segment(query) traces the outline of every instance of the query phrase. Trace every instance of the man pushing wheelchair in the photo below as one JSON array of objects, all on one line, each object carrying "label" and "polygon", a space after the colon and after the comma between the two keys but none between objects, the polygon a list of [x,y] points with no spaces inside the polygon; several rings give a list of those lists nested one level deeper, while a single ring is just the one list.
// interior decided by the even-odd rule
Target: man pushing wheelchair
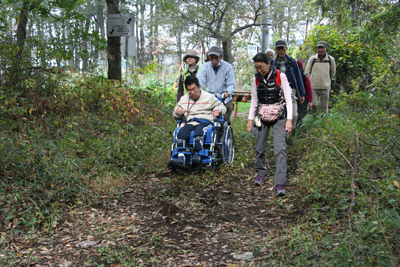
[{"label": "man pushing wheelchair", "polygon": [[[218,116],[222,116],[227,112],[224,104],[213,95],[201,89],[197,77],[188,77],[185,81],[185,85],[188,93],[182,97],[175,108],[173,113],[174,119],[181,121],[181,127],[177,130],[175,139],[177,148],[175,155],[172,156],[167,166],[172,169],[181,169],[186,168],[188,163],[191,163],[192,167],[198,166],[202,163],[201,154],[205,140],[208,130],[213,127],[213,121],[216,120]],[[187,147],[191,143],[193,144],[193,148],[184,150],[179,150],[179,148]],[[191,132],[194,132],[193,141],[191,137]]]}]

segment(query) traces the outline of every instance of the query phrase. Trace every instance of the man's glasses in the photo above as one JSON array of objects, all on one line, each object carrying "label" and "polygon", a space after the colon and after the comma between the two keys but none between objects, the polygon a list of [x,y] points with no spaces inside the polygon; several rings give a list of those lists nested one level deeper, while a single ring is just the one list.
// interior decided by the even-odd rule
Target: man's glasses
[{"label": "man's glasses", "polygon": [[276,50],[284,50],[286,48],[284,47],[276,47]]}]

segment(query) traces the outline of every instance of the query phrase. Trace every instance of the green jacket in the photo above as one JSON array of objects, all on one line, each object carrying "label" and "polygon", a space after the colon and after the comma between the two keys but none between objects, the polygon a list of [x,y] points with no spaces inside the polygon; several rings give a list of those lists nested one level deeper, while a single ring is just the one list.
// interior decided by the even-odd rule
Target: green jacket
[{"label": "green jacket", "polygon": [[186,87],[184,83],[187,77],[192,76],[197,76],[197,74],[199,70],[199,66],[197,65],[196,64],[196,69],[194,72],[190,72],[188,67],[185,69],[180,76],[179,83],[179,85],[177,95],[177,102],[179,102],[180,98],[183,96],[186,91]]}]

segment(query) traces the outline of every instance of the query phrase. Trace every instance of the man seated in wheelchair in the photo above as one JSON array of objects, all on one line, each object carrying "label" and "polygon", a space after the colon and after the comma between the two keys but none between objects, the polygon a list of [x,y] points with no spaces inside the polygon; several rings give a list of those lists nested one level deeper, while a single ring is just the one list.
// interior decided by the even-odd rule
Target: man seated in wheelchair
[{"label": "man seated in wheelchair", "polygon": [[[213,126],[213,122],[219,115],[223,116],[226,111],[224,104],[213,95],[201,89],[197,77],[188,77],[185,81],[185,86],[188,93],[181,98],[174,110],[173,115],[175,120],[181,120],[180,128],[177,133],[175,138],[177,150],[174,150],[176,155],[173,154],[169,163],[168,162],[168,167],[172,169],[178,168],[186,168],[187,163],[191,163],[193,167],[201,164],[201,155],[198,154],[203,148],[204,141],[207,136],[207,131]],[[189,147],[191,140],[193,144],[193,148],[183,150],[178,148]],[[190,140],[190,136],[192,131],[194,132],[194,139]]]}]

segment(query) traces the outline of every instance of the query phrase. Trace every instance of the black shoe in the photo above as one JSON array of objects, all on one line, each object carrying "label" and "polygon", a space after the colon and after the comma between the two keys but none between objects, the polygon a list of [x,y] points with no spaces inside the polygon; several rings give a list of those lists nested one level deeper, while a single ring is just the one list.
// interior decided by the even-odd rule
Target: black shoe
[{"label": "black shoe", "polygon": [[175,169],[187,169],[186,165],[183,165],[177,162],[179,161],[175,160],[170,160],[168,163],[167,167],[170,169],[174,170]]},{"label": "black shoe", "polygon": [[168,168],[173,169],[186,169],[186,159],[184,154],[179,152],[178,157],[176,160],[170,160],[168,164]]},{"label": "black shoe", "polygon": [[197,154],[194,154],[192,157],[191,161],[192,167],[196,167],[201,165],[201,156]]}]

